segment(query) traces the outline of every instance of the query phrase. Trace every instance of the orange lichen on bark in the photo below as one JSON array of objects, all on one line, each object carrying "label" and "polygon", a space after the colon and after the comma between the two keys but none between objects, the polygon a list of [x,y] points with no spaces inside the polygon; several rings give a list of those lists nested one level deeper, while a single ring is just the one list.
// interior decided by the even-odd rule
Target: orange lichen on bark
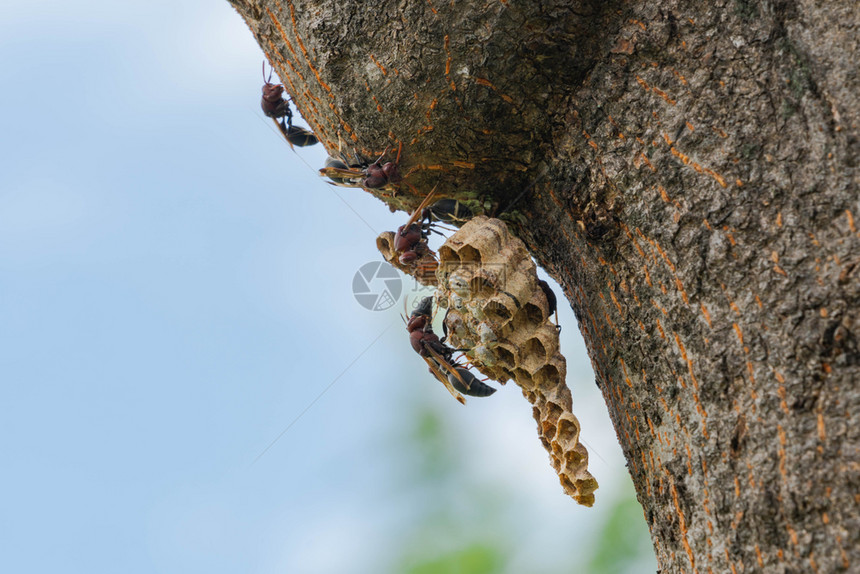
[{"label": "orange lichen on bark", "polygon": [[645,273],[645,282],[648,283],[648,287],[654,287],[654,285],[651,281],[651,275],[648,271],[648,266],[643,264],[642,269]]},{"label": "orange lichen on bark", "polygon": [[[328,95],[331,100],[334,100],[334,96],[329,86],[321,78],[319,73],[311,62],[303,43],[298,35],[295,13],[295,9],[290,0],[288,0],[295,38],[304,57],[305,62],[308,67],[314,74],[319,84]],[[289,40],[278,18],[267,7],[266,11],[268,15],[288,49],[298,61],[299,57]],[[329,106],[333,113],[344,129],[354,141],[358,140],[356,135],[342,118],[339,112],[333,102],[329,102]],[[306,80],[292,64],[287,60],[285,60],[297,76],[301,79],[303,83],[307,84]],[[309,119],[300,108],[300,112],[305,119]],[[301,103],[296,101],[297,108]],[[291,92],[295,96],[298,92]],[[317,127],[321,127],[317,121]]]},{"label": "orange lichen on bark", "polygon": [[845,211],[848,222],[849,228],[852,233],[857,233],[857,228],[856,228],[853,216],[850,210],[846,209]]},{"label": "orange lichen on bark", "polygon": [[301,38],[298,33],[298,28],[295,10],[292,0],[286,0],[289,6],[294,35],[301,51],[305,58],[306,63],[317,79],[320,85],[325,91],[329,93],[330,97],[334,97],[329,86],[321,78],[318,72],[313,64]]},{"label": "orange lichen on bark", "polygon": [[781,374],[776,371],[773,371],[776,378],[779,384],[779,387],[777,391],[778,395],[780,398],[780,404],[781,408],[786,414],[790,414],[790,411],[786,402],[786,392],[784,386],[784,379]]},{"label": "orange lichen on bark", "polygon": [[792,542],[792,544],[796,546],[798,543],[798,537],[796,532],[789,523],[788,525],[787,523],[786,527]]},{"label": "orange lichen on bark", "polygon": [[674,143],[668,135],[664,131],[663,138],[670,149],[671,154],[681,160],[682,163],[689,166],[699,173],[703,173],[708,175],[715,179],[721,187],[726,188],[727,184],[725,178],[715,171],[709,168],[704,167],[694,161],[688,156],[676,148],[673,144]]},{"label": "orange lichen on bark", "polygon": [[[694,373],[692,361],[688,356],[685,348],[682,342],[678,333],[674,333],[675,340],[678,347],[681,353],[682,358],[687,364],[690,377],[693,383],[694,388],[698,391],[698,383]],[[698,399],[696,396],[696,401],[698,404]]]},{"label": "orange lichen on bark", "polygon": [[787,480],[786,459],[785,446],[787,442],[786,436],[784,430],[778,423],[777,427],[780,445],[778,450],[779,462],[779,470],[784,481]]},{"label": "orange lichen on bark", "polygon": [[454,82],[450,77],[450,73],[452,58],[450,51],[449,44],[449,35],[446,34],[444,37],[444,49],[446,53],[445,75],[450,87],[452,91],[456,91],[456,86]]},{"label": "orange lichen on bark", "polygon": [[652,298],[651,301],[653,306],[660,310],[661,312],[664,316],[668,316],[668,311],[664,308],[659,305],[656,300]]},{"label": "orange lichen on bark", "polygon": [[693,572],[696,573],[695,558],[691,547],[687,538],[687,534],[686,519],[680,507],[678,495],[674,480],[667,470],[666,472],[670,486],[674,504],[679,521],[679,527],[682,537],[682,542],[689,558]]},{"label": "orange lichen on bark", "polygon": [[610,284],[610,296],[620,315],[623,317],[624,313],[623,309],[620,304],[616,296],[615,297],[615,293]]},{"label": "orange lichen on bark", "polygon": [[659,319],[655,319],[658,330],[661,338],[664,339],[666,338],[664,330],[661,323]]},{"label": "orange lichen on bark", "polygon": [[652,87],[651,91],[656,94],[662,98],[668,103],[674,106],[677,101],[669,97],[665,92],[661,90],[656,87]]},{"label": "orange lichen on bark", "polygon": [[737,571],[735,567],[730,558],[730,553],[729,555],[728,549],[725,549],[725,554],[727,562],[732,572],[732,574],[737,574]]},{"label": "orange lichen on bark", "polygon": [[497,87],[492,83],[488,80],[484,78],[475,77],[474,79],[477,84],[487,87],[491,89],[497,93],[504,101],[510,104],[514,102],[513,98],[499,91]]},{"label": "orange lichen on bark", "polygon": [[700,303],[701,310],[708,324],[711,329],[713,327],[711,319],[710,314],[704,304],[705,303]]},{"label": "orange lichen on bark", "polygon": [[641,152],[636,156],[634,158],[634,167],[638,167],[644,163],[652,172],[652,173],[656,173],[656,169],[643,152]]},{"label": "orange lichen on bark", "polygon": [[733,327],[739,340],[742,347],[744,343],[743,334],[740,327],[737,323],[733,323]]},{"label": "orange lichen on bark", "polygon": [[689,299],[687,294],[680,279],[675,275],[674,280],[677,288],[681,294],[683,300],[685,304],[689,304]]},{"label": "orange lichen on bark", "polygon": [[388,73],[385,67],[377,60],[375,56],[374,56],[371,52],[370,57],[373,62],[380,70],[384,77],[388,75]]}]

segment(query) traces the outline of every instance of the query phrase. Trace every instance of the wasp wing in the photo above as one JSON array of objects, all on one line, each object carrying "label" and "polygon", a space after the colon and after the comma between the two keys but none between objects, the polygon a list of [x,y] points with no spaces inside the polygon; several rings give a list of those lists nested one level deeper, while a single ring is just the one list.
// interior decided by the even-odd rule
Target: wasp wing
[{"label": "wasp wing", "polygon": [[466,400],[453,386],[445,375],[440,369],[435,360],[429,357],[423,357],[435,378],[441,382],[455,399],[462,404],[466,405]]},{"label": "wasp wing", "polygon": [[462,384],[464,388],[469,389],[471,383],[467,383],[455,367],[448,363],[448,361],[428,345],[425,345],[425,348],[436,361],[440,369],[452,375]]},{"label": "wasp wing", "polygon": [[404,226],[403,229],[407,229],[420,218],[423,210],[430,205],[432,201],[435,196],[435,192],[436,186],[428,193],[428,194],[411,215],[409,219]]}]

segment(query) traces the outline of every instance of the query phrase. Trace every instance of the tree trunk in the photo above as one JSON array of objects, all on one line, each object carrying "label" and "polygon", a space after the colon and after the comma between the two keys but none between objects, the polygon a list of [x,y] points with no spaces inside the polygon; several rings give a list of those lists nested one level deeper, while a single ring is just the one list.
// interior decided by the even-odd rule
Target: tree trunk
[{"label": "tree trunk", "polygon": [[646,3],[567,1],[457,3],[438,0],[364,3],[290,0],[231,0],[274,65],[303,117],[329,151],[356,151],[369,158],[402,143],[401,172],[415,191],[373,192],[392,208],[411,209],[435,184],[443,196],[486,200],[491,214],[505,218],[539,262],[562,286],[576,314],[649,525],[663,572],[835,572],[860,569],[860,463],[858,459],[860,352],[860,199],[858,195],[859,13],[853,2],[659,1]]}]

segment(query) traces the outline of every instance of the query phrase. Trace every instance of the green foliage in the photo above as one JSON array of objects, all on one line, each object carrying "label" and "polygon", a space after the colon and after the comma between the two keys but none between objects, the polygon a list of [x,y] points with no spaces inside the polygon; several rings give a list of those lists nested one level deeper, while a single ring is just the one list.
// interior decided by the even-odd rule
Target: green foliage
[{"label": "green foliage", "polygon": [[414,425],[409,434],[414,450],[418,454],[415,471],[420,480],[430,482],[443,478],[452,472],[455,455],[453,446],[445,432],[442,419],[437,412],[426,408],[421,408],[416,414]]},{"label": "green foliage", "polygon": [[[622,497],[609,502],[613,504],[608,517],[596,539],[589,562],[588,572],[592,574],[620,574],[633,571],[635,566],[641,563],[650,551],[650,541],[647,537],[647,529],[644,522],[642,508],[634,497]],[[653,557],[649,557],[652,563]]]},{"label": "green foliage", "polygon": [[477,543],[473,543],[463,548],[406,566],[402,571],[408,574],[492,574],[500,571],[506,559],[501,553],[499,547]]},{"label": "green foliage", "polygon": [[[467,472],[469,455],[442,412],[419,400],[404,406],[404,431],[393,446],[401,473],[390,491],[389,503],[399,508],[409,508],[409,517],[386,543],[394,551],[381,571],[399,574],[508,574],[521,570],[524,557],[528,561],[528,549],[516,532],[540,526],[523,524],[527,518],[516,511],[518,493],[477,482]],[[536,565],[529,568],[529,573],[626,574],[655,572],[656,565],[645,521],[628,479],[623,489],[605,494],[589,517],[597,531],[592,540],[578,539],[551,564],[544,556],[535,556]],[[559,504],[569,503],[559,492]]]}]

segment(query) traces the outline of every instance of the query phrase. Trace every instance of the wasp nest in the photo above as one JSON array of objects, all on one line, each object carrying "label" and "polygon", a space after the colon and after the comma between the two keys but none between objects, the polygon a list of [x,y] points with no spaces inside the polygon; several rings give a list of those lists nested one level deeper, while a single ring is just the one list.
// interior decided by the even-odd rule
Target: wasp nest
[{"label": "wasp nest", "polygon": [[513,378],[532,405],[540,440],[549,453],[564,490],[581,505],[593,505],[597,483],[587,470],[588,452],[579,441],[580,426],[572,411],[571,394],[565,383],[566,362],[559,350],[558,330],[550,321],[549,303],[538,282],[535,265],[521,240],[512,235],[503,221],[478,215],[465,224],[439,248],[437,304],[448,309],[445,321],[449,344],[456,348],[469,349],[466,353],[474,366],[483,374],[502,383]]},{"label": "wasp nest", "polygon": [[437,286],[436,271],[438,264],[434,252],[426,247],[426,242],[417,259],[409,263],[402,263],[399,259],[399,255],[394,248],[395,232],[387,231],[380,234],[376,241],[377,247],[385,260],[390,264],[404,273],[413,277],[423,285],[433,287]]}]

